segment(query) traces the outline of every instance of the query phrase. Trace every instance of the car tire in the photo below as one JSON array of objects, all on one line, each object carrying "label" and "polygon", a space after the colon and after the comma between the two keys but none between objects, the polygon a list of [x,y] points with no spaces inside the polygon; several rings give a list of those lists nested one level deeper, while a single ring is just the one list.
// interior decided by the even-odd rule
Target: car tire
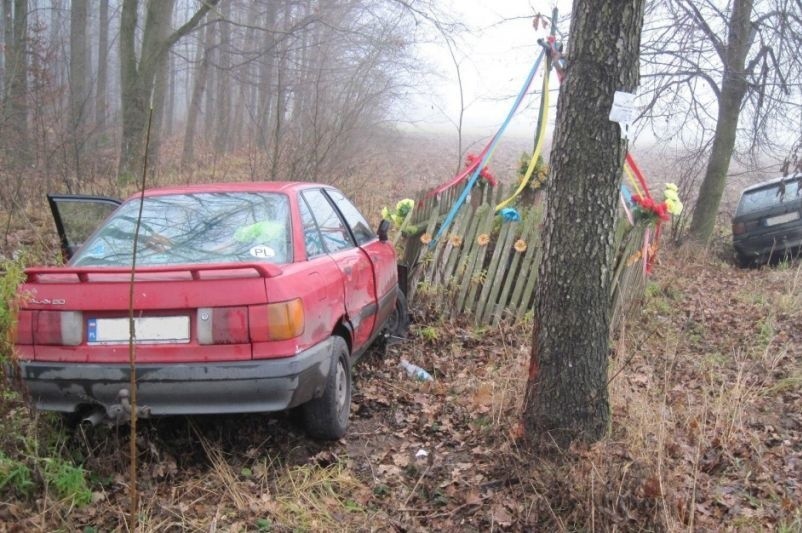
[{"label": "car tire", "polygon": [[398,287],[395,307],[387,321],[386,332],[390,335],[396,337],[405,337],[409,327],[410,320],[406,298],[403,292]]},{"label": "car tire", "polygon": [[741,254],[736,252],[735,256],[736,264],[741,268],[751,268],[754,264],[754,260],[748,256],[744,256]]},{"label": "car tire", "polygon": [[303,405],[303,411],[306,430],[310,437],[323,440],[336,440],[344,436],[347,429],[350,410],[352,387],[351,371],[348,347],[344,339],[338,336],[333,336],[332,364],[323,394],[319,397],[311,400]]}]

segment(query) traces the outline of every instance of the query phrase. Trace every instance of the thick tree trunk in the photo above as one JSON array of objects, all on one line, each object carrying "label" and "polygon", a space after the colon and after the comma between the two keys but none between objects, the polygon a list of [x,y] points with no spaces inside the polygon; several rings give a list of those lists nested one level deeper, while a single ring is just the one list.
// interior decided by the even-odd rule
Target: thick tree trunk
[{"label": "thick tree trunk", "polygon": [[726,183],[726,178],[734,149],[741,106],[747,90],[746,70],[746,58],[752,40],[751,29],[751,19],[753,8],[753,0],[735,0],[729,24],[729,35],[724,59],[725,70],[718,99],[718,115],[711,153],[695,207],[689,232],[692,240],[706,245],[714,231],[717,213]]},{"label": "thick tree trunk", "polygon": [[556,442],[561,447],[577,439],[591,441],[601,438],[606,432],[610,418],[607,384],[607,363],[609,335],[611,270],[613,262],[613,237],[622,168],[628,145],[620,136],[620,126],[608,119],[615,90],[633,92],[638,85],[638,59],[644,0],[576,0],[573,5],[568,74],[562,86],[558,107],[554,147],[551,152],[552,178],[549,185],[543,244],[535,306],[536,321],[523,418],[526,435],[533,444]]}]

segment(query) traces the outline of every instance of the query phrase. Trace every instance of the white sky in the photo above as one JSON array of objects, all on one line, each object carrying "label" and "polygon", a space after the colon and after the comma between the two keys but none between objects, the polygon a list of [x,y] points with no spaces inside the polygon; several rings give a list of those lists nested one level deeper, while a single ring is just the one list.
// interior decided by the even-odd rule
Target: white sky
[{"label": "white sky", "polygon": [[[569,23],[567,18],[571,5],[570,0],[495,0],[491,3],[474,0],[463,1],[451,0],[444,10],[468,27],[468,31],[458,36],[456,54],[460,64],[466,108],[463,130],[468,136],[491,136],[503,121],[540,51],[537,39],[548,36],[548,29],[533,29],[532,18],[538,12],[550,17],[554,6],[558,7],[561,21],[558,29],[567,35]],[[435,41],[420,46],[421,53],[440,76],[416,98],[410,113],[414,128],[424,131],[456,133],[455,125],[459,114],[459,87],[453,62],[442,37]],[[540,101],[543,67],[541,67],[525,100],[507,131],[508,136],[531,137],[537,120],[537,109]],[[550,120],[552,126],[558,86],[556,76],[551,75]]]}]

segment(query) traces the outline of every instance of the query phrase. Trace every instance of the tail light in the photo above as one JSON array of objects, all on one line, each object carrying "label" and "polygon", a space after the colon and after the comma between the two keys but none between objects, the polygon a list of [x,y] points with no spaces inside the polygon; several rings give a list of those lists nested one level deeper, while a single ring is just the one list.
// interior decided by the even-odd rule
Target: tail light
[{"label": "tail light", "polygon": [[270,340],[286,340],[299,336],[303,333],[305,324],[304,310],[301,298],[288,301],[268,304],[267,307],[267,338]]},{"label": "tail light", "polygon": [[34,345],[52,345],[75,346],[80,345],[83,339],[83,318],[81,312],[73,311],[39,311],[34,313],[32,339]]},{"label": "tail light", "polygon": [[746,224],[742,222],[738,222],[738,223],[733,222],[732,225],[732,232],[733,236],[741,235],[745,233],[746,233]]},{"label": "tail light", "polygon": [[249,342],[248,321],[248,307],[241,307],[199,308],[197,314],[197,335],[199,344],[205,345],[214,344],[240,344]]},{"label": "tail light", "polygon": [[33,323],[34,311],[20,310],[17,319],[16,327],[14,329],[12,333],[12,337],[14,344],[25,345],[33,345]]}]

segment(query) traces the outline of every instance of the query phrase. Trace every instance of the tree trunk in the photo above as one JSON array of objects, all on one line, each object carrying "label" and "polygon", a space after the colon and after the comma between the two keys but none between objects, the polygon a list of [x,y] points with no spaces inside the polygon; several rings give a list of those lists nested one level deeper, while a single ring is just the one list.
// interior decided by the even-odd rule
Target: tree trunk
[{"label": "tree trunk", "polygon": [[215,111],[216,120],[214,144],[215,154],[220,155],[226,153],[229,148],[231,95],[233,88],[231,72],[231,61],[230,26],[229,22],[231,2],[226,2],[223,6],[222,19],[218,22],[220,30],[220,39],[218,49],[218,64],[219,70],[217,78],[217,103]]},{"label": "tree trunk", "polygon": [[194,161],[194,142],[198,118],[201,112],[204,90],[206,86],[210,51],[213,44],[211,27],[207,25],[204,29],[204,35],[199,44],[198,55],[199,65],[196,72],[187,114],[186,126],[184,140],[181,165],[182,169],[186,169],[190,168]]},{"label": "tree trunk", "polygon": [[87,112],[89,104],[89,79],[87,51],[87,0],[72,0],[70,11],[70,55],[69,59],[70,99],[70,122],[75,170],[74,180],[67,180],[68,191],[73,192],[71,184],[77,181],[81,175],[81,163],[86,137]]},{"label": "tree trunk", "polygon": [[270,2],[265,12],[265,27],[264,54],[260,61],[259,76],[259,96],[257,112],[258,143],[260,147],[267,151],[268,147],[272,101],[274,94],[273,85],[273,76],[276,60],[276,42],[273,34],[277,13],[277,2]]},{"label": "tree trunk", "polygon": [[607,363],[609,335],[611,270],[613,262],[613,237],[622,168],[628,145],[620,136],[620,126],[608,119],[615,90],[633,92],[638,85],[638,60],[644,0],[574,0],[568,73],[563,83],[558,106],[554,146],[551,153],[552,175],[549,185],[543,244],[535,306],[536,319],[523,416],[524,430],[532,445],[555,443],[562,447],[575,440],[595,441],[605,435],[610,418],[607,384]]},{"label": "tree trunk", "polygon": [[729,24],[729,32],[725,58],[725,69],[718,101],[718,115],[711,153],[695,207],[689,231],[691,239],[706,245],[713,233],[719,206],[726,183],[726,178],[734,149],[741,106],[747,90],[747,83],[745,66],[746,58],[752,39],[751,32],[752,0],[735,0]]},{"label": "tree trunk", "polygon": [[5,22],[5,99],[3,111],[4,132],[1,141],[6,152],[6,161],[22,166],[27,165],[31,159],[28,122],[28,98],[27,33],[28,5],[27,0],[13,0],[13,4],[6,0],[4,4]]},{"label": "tree trunk", "polygon": [[[163,126],[165,114],[165,106],[169,75],[169,51],[166,51],[155,60],[155,76],[152,100],[153,118],[148,156],[149,166],[155,169],[158,165],[163,132]],[[173,10],[174,1],[161,0],[157,2],[151,2],[148,7],[148,17],[153,17],[154,21],[153,28],[155,42],[164,42],[168,36]],[[144,42],[143,44],[143,54],[146,53]]]},{"label": "tree trunk", "polygon": [[98,131],[102,135],[105,127],[107,112],[108,58],[108,54],[109,4],[108,0],[100,0],[99,17],[98,60],[95,109],[96,125]]},{"label": "tree trunk", "polygon": [[[280,47],[278,64],[277,68],[276,105],[274,121],[272,159],[271,163],[270,180],[277,181],[280,163],[282,138],[287,99],[286,88],[287,79],[289,76],[287,65],[289,50],[289,46],[288,39],[285,37]],[[289,31],[291,27],[291,8],[289,2],[285,2],[282,19],[282,23],[285,31]]]},{"label": "tree trunk", "polygon": [[144,137],[147,123],[147,109],[157,72],[161,62],[175,42],[194,29],[210,9],[217,4],[220,0],[206,0],[187,22],[163,39],[160,26],[169,22],[163,13],[172,13],[174,0],[161,0],[149,3],[142,38],[142,50],[138,62],[135,47],[135,40],[138,0],[123,0],[120,27],[120,42],[122,130],[120,163],[118,172],[120,179],[125,180],[132,178],[142,165]]}]

